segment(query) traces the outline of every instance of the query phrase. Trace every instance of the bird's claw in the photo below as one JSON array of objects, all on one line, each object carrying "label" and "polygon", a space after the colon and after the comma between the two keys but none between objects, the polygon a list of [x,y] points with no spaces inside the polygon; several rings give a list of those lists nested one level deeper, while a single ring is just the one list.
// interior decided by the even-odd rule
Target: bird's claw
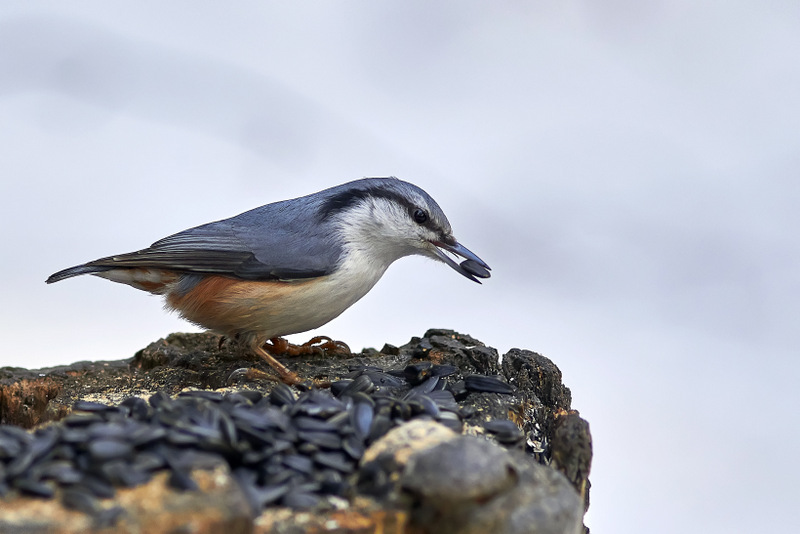
[{"label": "bird's claw", "polygon": [[334,340],[326,336],[316,336],[307,342],[301,345],[292,344],[282,338],[274,338],[270,340],[271,344],[270,351],[274,354],[278,354],[288,356],[315,355],[335,354],[340,355],[349,355],[351,352],[348,345],[343,342]]}]

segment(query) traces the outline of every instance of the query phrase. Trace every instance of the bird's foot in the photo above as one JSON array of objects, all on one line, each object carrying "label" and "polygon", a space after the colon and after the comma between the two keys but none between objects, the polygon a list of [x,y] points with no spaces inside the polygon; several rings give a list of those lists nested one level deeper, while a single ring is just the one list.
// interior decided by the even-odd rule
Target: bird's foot
[{"label": "bird's foot", "polygon": [[299,345],[292,344],[282,338],[272,338],[270,348],[273,353],[289,356],[314,355],[336,354],[337,355],[349,355],[351,352],[348,345],[343,342],[334,340],[326,336],[316,336],[306,343]]}]

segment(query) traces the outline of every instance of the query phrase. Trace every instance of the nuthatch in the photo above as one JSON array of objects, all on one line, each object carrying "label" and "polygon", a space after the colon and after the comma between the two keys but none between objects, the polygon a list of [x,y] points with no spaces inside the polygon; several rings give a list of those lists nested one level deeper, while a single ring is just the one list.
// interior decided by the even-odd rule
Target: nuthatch
[{"label": "nuthatch", "polygon": [[[188,229],[153,243],[150,247],[136,252],[107,257],[60,271],[46,279],[51,283],[82,274],[91,274],[166,297],[166,307],[177,311],[184,319],[240,342],[275,368],[285,382],[296,383],[299,379],[266,351],[266,342],[287,335],[315,329],[332,320],[366,294],[395,260],[415,253],[442,261],[472,281],[490,277],[489,266],[455,239],[445,213],[425,191],[414,185],[392,177],[356,180],[303,197],[268,204],[229,218]],[[458,264],[449,254],[466,259]]]}]

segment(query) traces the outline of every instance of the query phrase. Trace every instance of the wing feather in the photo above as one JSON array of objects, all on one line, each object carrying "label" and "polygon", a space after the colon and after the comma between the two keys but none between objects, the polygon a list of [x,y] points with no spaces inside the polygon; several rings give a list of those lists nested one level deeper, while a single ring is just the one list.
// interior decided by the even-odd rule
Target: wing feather
[{"label": "wing feather", "polygon": [[160,240],[143,250],[99,259],[84,265],[103,269],[144,267],[170,269],[185,272],[219,274],[250,280],[302,279],[322,276],[333,271],[342,254],[342,248],[331,239],[331,234],[313,223],[315,204],[300,203],[296,199],[262,206],[228,219],[210,223],[186,230]]}]

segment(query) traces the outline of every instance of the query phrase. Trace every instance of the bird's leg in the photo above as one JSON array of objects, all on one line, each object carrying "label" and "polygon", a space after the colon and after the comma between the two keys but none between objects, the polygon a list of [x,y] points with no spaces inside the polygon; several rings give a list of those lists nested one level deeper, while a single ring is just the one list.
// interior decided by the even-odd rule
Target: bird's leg
[{"label": "bird's leg", "polygon": [[268,352],[263,344],[259,344],[252,347],[253,352],[264,359],[277,373],[281,381],[289,385],[297,385],[304,382],[297,374],[287,368]]},{"label": "bird's leg", "polygon": [[324,388],[330,387],[330,382],[321,380],[304,380],[296,373],[290,370],[275,358],[268,349],[272,347],[263,340],[253,337],[245,340],[244,346],[254,354],[262,358],[278,374],[276,376],[254,368],[247,369],[245,368],[234,371],[229,378],[229,382],[237,376],[244,376],[249,379],[258,379],[279,380],[285,384],[308,388],[313,385],[317,387]]},{"label": "bird's leg", "polygon": [[349,347],[343,342],[339,341],[335,341],[326,336],[316,336],[306,343],[299,345],[292,344],[282,338],[273,338],[270,340],[272,349],[276,353],[291,356],[310,355],[314,354],[319,355],[323,355],[329,353],[345,355],[351,354]]}]

